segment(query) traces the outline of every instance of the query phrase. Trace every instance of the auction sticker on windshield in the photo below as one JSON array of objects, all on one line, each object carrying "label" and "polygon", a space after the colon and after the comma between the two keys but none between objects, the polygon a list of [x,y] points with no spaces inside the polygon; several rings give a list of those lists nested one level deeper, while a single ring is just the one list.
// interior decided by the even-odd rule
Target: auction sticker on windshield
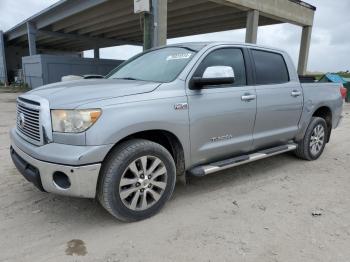
[{"label": "auction sticker on windshield", "polygon": [[189,59],[192,55],[191,53],[179,53],[177,54],[169,55],[166,60],[168,61],[171,60]]}]

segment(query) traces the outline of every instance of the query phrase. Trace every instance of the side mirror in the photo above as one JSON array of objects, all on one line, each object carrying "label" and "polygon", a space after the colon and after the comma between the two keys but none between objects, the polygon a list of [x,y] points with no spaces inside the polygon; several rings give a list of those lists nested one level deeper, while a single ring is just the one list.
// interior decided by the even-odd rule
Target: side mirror
[{"label": "side mirror", "polygon": [[211,85],[216,85],[233,84],[235,79],[235,77],[234,70],[229,66],[212,66],[207,68],[204,72],[202,77],[194,77],[191,81],[191,89],[200,89],[204,86]]}]

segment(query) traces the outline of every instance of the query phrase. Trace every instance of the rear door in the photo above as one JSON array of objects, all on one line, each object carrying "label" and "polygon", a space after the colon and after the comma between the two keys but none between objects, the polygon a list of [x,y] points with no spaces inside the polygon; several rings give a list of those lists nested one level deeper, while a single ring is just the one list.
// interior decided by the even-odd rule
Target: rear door
[{"label": "rear door", "polygon": [[254,149],[257,149],[278,144],[282,144],[295,137],[298,129],[298,125],[302,110],[303,98],[302,90],[298,79],[294,77],[291,79],[286,62],[287,57],[282,53],[264,50],[251,49],[251,55],[255,69],[255,79],[257,99],[257,112],[253,136],[254,142]]},{"label": "rear door", "polygon": [[242,96],[249,95],[255,96],[255,88],[250,83],[247,70],[248,66],[245,57],[249,56],[246,49],[231,47],[218,48],[207,53],[199,64],[190,78],[195,77],[202,77],[205,69],[211,66],[230,66],[234,70],[235,76],[235,80],[234,84],[213,86],[205,86],[199,90],[191,90],[187,88],[189,111],[190,126],[191,154],[192,163],[196,164],[209,162],[218,159],[222,159],[229,156],[249,151],[252,146],[252,141],[253,129],[256,111],[256,99],[245,101],[242,100]]}]

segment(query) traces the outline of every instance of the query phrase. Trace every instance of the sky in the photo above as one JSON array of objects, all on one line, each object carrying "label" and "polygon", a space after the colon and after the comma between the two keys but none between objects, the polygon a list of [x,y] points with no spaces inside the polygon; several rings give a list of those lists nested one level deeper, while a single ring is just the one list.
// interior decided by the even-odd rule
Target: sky
[{"label": "sky", "polygon": [[[314,24],[308,67],[308,72],[333,72],[350,70],[350,0],[304,0],[317,7]],[[291,56],[295,64],[297,65],[301,34],[301,27],[289,24],[276,25],[259,27],[258,34],[258,44],[281,48],[287,51]],[[0,21],[0,30],[5,31],[22,21],[58,1],[56,0],[0,0],[0,8],[1,12]],[[244,42],[245,36],[245,29],[213,33],[172,39],[168,39],[168,43],[174,43],[192,41],[225,41]],[[127,59],[141,51],[141,47],[129,46],[123,46],[121,47],[105,48],[100,51],[101,58],[118,59]],[[88,51],[84,53],[88,58],[93,56],[92,51]]]}]

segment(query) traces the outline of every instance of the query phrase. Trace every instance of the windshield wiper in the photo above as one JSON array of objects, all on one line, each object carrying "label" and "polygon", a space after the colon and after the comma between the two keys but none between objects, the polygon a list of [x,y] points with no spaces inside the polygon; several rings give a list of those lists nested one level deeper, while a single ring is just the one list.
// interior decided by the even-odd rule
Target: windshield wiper
[{"label": "windshield wiper", "polygon": [[137,79],[132,77],[125,77],[121,78],[113,78],[116,79],[129,80],[139,80],[141,79]]},{"label": "windshield wiper", "polygon": [[186,49],[195,53],[199,52],[198,51],[189,47],[185,47],[183,46],[182,48]]}]

